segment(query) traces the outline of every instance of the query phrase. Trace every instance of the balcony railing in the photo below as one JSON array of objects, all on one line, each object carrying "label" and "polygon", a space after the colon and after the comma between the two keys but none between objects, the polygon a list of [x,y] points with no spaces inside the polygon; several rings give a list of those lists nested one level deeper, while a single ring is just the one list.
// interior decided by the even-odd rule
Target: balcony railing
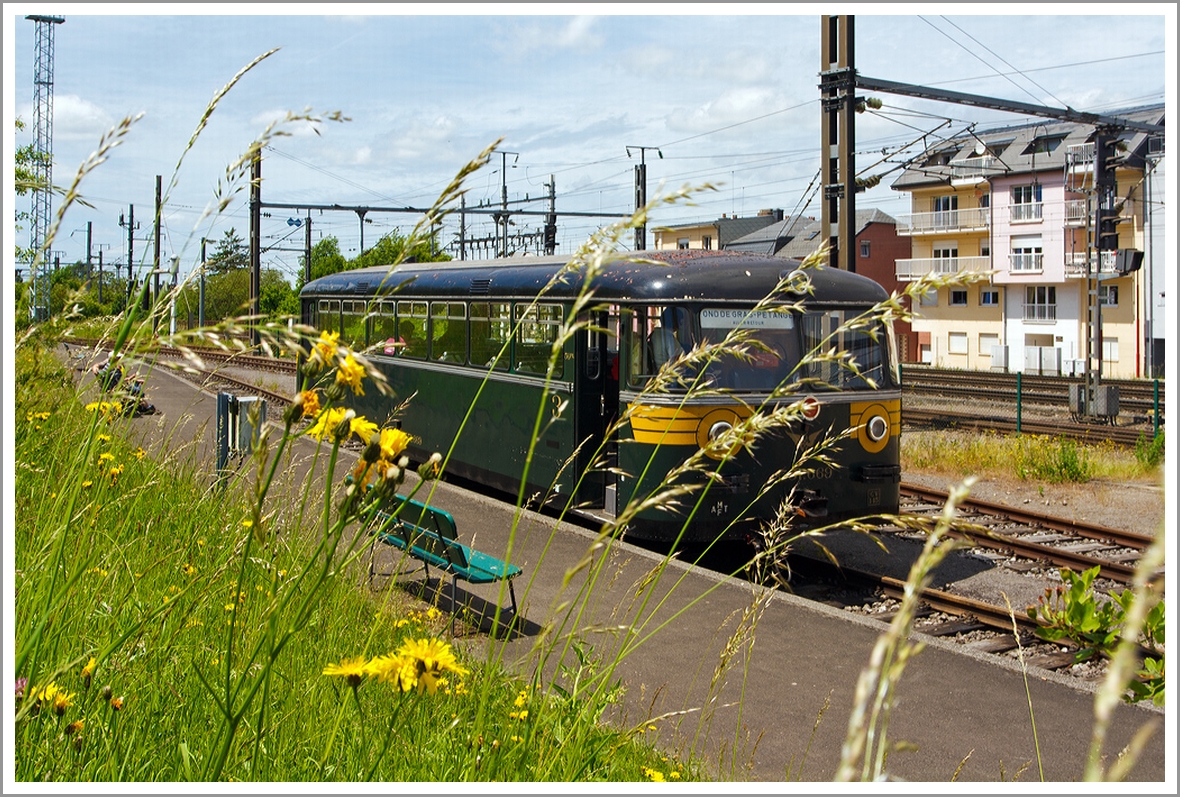
[{"label": "balcony railing", "polygon": [[990,227],[990,215],[989,208],[969,208],[960,210],[951,210],[899,215],[897,230],[898,235],[907,235],[961,231],[987,231]]},{"label": "balcony railing", "polygon": [[1023,320],[1033,322],[1055,322],[1057,317],[1056,308],[1056,304],[1025,304],[1023,307]]},{"label": "balcony railing", "polygon": [[964,180],[973,180],[986,177],[991,174],[996,172],[995,166],[996,158],[990,154],[978,157],[969,158],[950,164],[952,182]]},{"label": "balcony railing", "polygon": [[1010,205],[1010,217],[1012,222],[1031,221],[1038,221],[1042,220],[1043,202],[1031,202],[1029,203],[1015,203]]},{"label": "balcony railing", "polygon": [[1087,257],[1086,253],[1067,255],[1065,263],[1065,272],[1067,277],[1086,277],[1088,259],[1092,263],[1091,270],[1093,274],[1111,274],[1116,273],[1116,252],[1110,251],[1095,252],[1098,257]]},{"label": "balcony railing", "polygon": [[928,274],[955,274],[965,272],[987,272],[991,267],[991,258],[987,256],[973,256],[971,257],[952,257],[911,259],[897,260],[895,267],[896,278],[901,281],[912,281]]},{"label": "balcony railing", "polygon": [[1019,254],[1009,254],[1010,259],[1009,268],[1011,272],[1041,272],[1043,269],[1043,254],[1039,253],[1021,253]]},{"label": "balcony railing", "polygon": [[1088,201],[1084,199],[1078,199],[1074,200],[1067,200],[1064,207],[1065,211],[1064,218],[1064,224],[1071,226],[1085,226],[1088,222],[1089,218]]}]

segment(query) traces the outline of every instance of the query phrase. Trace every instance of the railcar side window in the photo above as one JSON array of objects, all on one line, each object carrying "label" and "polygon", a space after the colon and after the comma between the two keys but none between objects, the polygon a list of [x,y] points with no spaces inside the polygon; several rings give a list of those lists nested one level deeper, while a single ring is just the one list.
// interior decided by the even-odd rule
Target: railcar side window
[{"label": "railcar side window", "polygon": [[467,364],[467,337],[466,306],[459,302],[433,302],[431,306],[431,333],[432,339],[429,358],[436,361],[460,364]]},{"label": "railcar side window", "polygon": [[391,355],[399,354],[404,344],[398,334],[396,314],[396,303],[392,301],[383,301],[379,303],[375,302],[371,305],[370,327],[371,331],[370,338],[374,343],[376,353]]},{"label": "railcar side window", "polygon": [[335,300],[320,300],[319,302],[317,318],[318,328],[321,332],[340,332],[340,302]]},{"label": "railcar side window", "polygon": [[346,300],[341,303],[342,319],[340,342],[357,351],[364,349],[366,343],[365,332],[366,306],[364,301],[358,300]]},{"label": "railcar side window", "polygon": [[510,361],[510,351],[506,344],[511,338],[512,321],[509,303],[473,303],[470,307],[470,363],[475,366],[485,367],[493,366],[498,369],[508,369]]},{"label": "railcar side window", "polygon": [[[518,325],[515,350],[515,372],[542,375],[546,373],[553,343],[558,339],[560,328],[564,319],[563,308],[559,305],[546,304],[532,305],[518,304],[515,309],[516,320]],[[559,361],[557,376],[561,376],[565,364]]]},{"label": "railcar side window", "polygon": [[398,330],[399,337],[404,341],[403,356],[420,359],[425,359],[427,354],[427,343],[429,339],[427,334],[429,317],[427,303],[423,301],[398,301],[397,306]]},{"label": "railcar side window", "polygon": [[630,387],[642,388],[664,363],[689,351],[699,336],[695,329],[692,313],[685,307],[678,305],[658,305],[635,308],[631,315],[629,364],[628,369],[628,383]]}]

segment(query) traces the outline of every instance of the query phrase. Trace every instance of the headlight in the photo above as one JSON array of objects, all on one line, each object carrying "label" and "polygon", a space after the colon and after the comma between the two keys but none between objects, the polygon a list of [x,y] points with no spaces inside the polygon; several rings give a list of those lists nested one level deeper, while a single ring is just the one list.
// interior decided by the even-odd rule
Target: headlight
[{"label": "headlight", "polygon": [[886,437],[889,431],[889,425],[887,420],[883,417],[879,415],[874,415],[868,422],[866,426],[866,433],[870,440],[874,442],[879,442]]},{"label": "headlight", "polygon": [[713,424],[709,429],[708,435],[711,441],[715,441],[733,429],[732,425],[728,422],[724,421],[720,421]]}]

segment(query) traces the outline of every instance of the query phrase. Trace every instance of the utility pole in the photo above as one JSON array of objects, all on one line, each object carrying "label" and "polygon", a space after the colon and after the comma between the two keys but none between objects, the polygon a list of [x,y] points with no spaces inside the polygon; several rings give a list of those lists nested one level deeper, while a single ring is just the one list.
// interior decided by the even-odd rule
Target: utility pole
[{"label": "utility pole", "polygon": [[[662,151],[655,147],[633,146],[626,146],[627,157],[631,158],[631,149],[637,149],[640,153],[640,162],[635,168],[635,207],[637,212],[647,204],[647,185],[645,155],[646,150],[651,149],[656,151],[662,160]],[[641,251],[646,249],[646,222],[635,227],[635,251]]]},{"label": "utility pole", "polygon": [[[162,199],[162,176],[157,174],[156,179],[154,229],[153,289],[151,299],[148,305],[150,307],[159,299],[160,289],[160,263]],[[153,314],[153,332],[156,332],[156,320]]]},{"label": "utility pole", "polygon": [[465,223],[466,211],[465,194],[460,194],[460,227],[459,231],[460,261],[466,261],[466,228]]},{"label": "utility pole", "polygon": [[311,233],[312,221],[310,211],[308,209],[305,224],[305,254],[304,285],[312,280],[312,231]]},{"label": "utility pole", "polygon": [[127,264],[128,268],[127,295],[127,306],[130,308],[134,285],[134,275],[133,270],[134,256],[133,252],[134,244],[134,232],[136,225],[134,218],[134,205],[129,205],[129,216],[126,220],[121,213],[119,221],[119,225],[128,229],[128,249]]},{"label": "utility pole", "polygon": [[557,227],[556,223],[555,192],[555,177],[551,174],[547,187],[549,191],[549,212],[546,216],[544,231],[544,253],[547,255],[553,255],[556,247],[556,233]]},{"label": "utility pole", "polygon": [[64,23],[64,17],[30,15],[25,18],[36,23],[34,85],[34,133],[32,170],[37,184],[33,192],[31,236],[30,246],[32,259],[30,263],[31,289],[30,315],[36,321],[48,320],[49,315],[50,277],[47,254],[42,251],[45,246],[52,212],[53,112],[54,36],[55,25]]},{"label": "utility pole", "polygon": [[508,257],[508,237],[509,215],[507,209],[506,171],[507,167],[506,156],[510,154],[514,155],[514,167],[519,158],[519,153],[509,152],[500,152],[502,160],[501,173],[502,177],[501,210],[495,217],[501,233],[501,244],[499,257]]},{"label": "utility pole", "polygon": [[99,244],[98,251],[98,276],[97,299],[100,305],[103,301],[103,283],[104,279],[103,268],[103,248],[109,248],[110,244]]},{"label": "utility pole", "polygon": [[257,150],[253,156],[250,192],[250,313],[255,319],[252,323],[252,343],[256,348],[260,343],[257,318],[260,311],[260,269],[261,247],[260,234],[261,212],[261,150]]},{"label": "utility pole", "polygon": [[821,168],[823,173],[822,234],[826,236],[830,250],[829,265],[840,270],[855,272],[854,246],[856,229],[855,214],[856,181],[854,155],[855,140],[856,76],[854,53],[854,16],[825,16],[821,16],[821,105],[823,117],[821,127]]},{"label": "utility pole", "polygon": [[92,240],[92,221],[87,221],[87,242],[86,265],[86,273],[88,281],[91,277],[92,273],[92,249],[93,245]]},{"label": "utility pole", "polygon": [[203,328],[205,325],[205,279],[207,263],[206,246],[208,239],[202,237],[201,242],[201,259],[199,279],[198,318],[198,328]]}]

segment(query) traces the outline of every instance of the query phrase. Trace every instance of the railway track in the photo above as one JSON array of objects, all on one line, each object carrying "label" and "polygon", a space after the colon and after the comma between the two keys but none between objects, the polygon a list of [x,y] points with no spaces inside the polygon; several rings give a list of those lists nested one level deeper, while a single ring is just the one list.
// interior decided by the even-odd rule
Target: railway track
[{"label": "railway track", "polygon": [[[1147,536],[968,498],[959,508],[962,523],[953,534],[991,553],[996,567],[1010,558],[1018,572],[1050,571],[1063,566],[1077,572],[1097,566],[1107,591],[1129,583],[1138,555],[1152,540]],[[1020,653],[1028,665],[1094,680],[1100,678],[1105,666],[1100,662],[1077,663],[1076,650],[1067,643],[1046,643],[1036,637],[1036,622],[1028,617],[1025,605],[1009,607],[944,588],[923,590],[915,629],[925,635],[956,641],[975,652],[1010,657]],[[794,562],[791,588],[798,595],[889,621],[906,589],[904,579],[842,565],[836,574],[818,575]],[[294,375],[294,363],[216,351],[201,353],[206,367],[184,375],[205,389],[254,393],[285,409],[293,391],[273,391],[259,385],[258,380],[231,375],[229,370],[284,375]],[[926,514],[933,520],[947,500],[946,492],[903,482],[904,513]],[[724,572],[734,572],[732,561],[701,563]],[[903,534],[907,531],[882,525],[881,535]],[[160,351],[161,355],[176,356],[180,353]],[[1055,576],[1044,583],[1060,583]],[[799,574],[808,571],[801,585]],[[1140,655],[1159,655],[1143,650]]]}]

